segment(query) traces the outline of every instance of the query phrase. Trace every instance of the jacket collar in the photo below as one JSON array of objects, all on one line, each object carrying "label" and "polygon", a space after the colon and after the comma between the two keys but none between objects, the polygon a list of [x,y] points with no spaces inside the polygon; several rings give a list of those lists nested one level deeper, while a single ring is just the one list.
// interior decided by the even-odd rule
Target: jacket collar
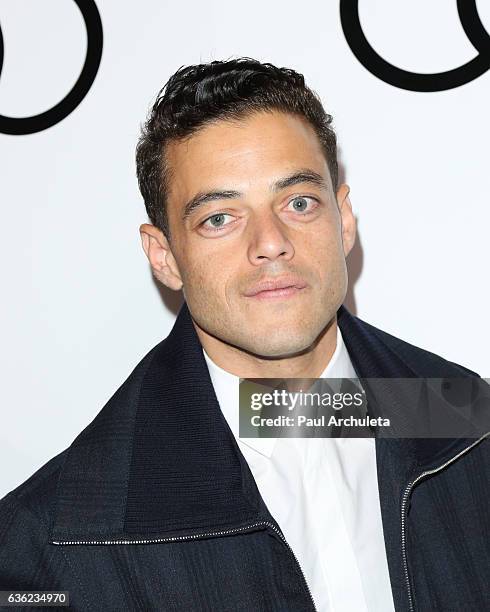
[{"label": "jacket collar", "polygon": [[[236,528],[262,521],[274,522],[259,493],[249,468],[220,409],[188,307],[184,302],[169,335],[148,353],[93,421],[77,438],[67,451],[58,484],[55,517],[51,529],[51,541],[153,537],[169,537]],[[338,322],[348,351],[359,378],[424,376],[386,338],[392,338],[352,316],[343,305],[338,312]],[[451,440],[431,440],[430,446],[417,440],[376,440],[381,499],[394,493],[414,470],[453,451],[462,442]]]},{"label": "jacket collar", "polygon": [[[440,378],[461,378],[470,375],[479,378],[477,374],[426,351],[413,346],[363,321],[351,313],[342,305],[337,314],[340,327],[355,370],[359,379],[378,379],[376,401],[372,403],[370,409],[374,416],[385,416],[390,413],[407,414],[414,414],[414,399],[407,387],[397,386],[395,395],[393,386],[388,383],[384,385],[381,379]],[[475,438],[407,438],[403,439],[376,439],[378,459],[378,476],[382,465],[380,456],[389,450],[391,464],[395,463],[401,478],[405,479],[407,475],[417,473],[437,467],[473,442]]]}]

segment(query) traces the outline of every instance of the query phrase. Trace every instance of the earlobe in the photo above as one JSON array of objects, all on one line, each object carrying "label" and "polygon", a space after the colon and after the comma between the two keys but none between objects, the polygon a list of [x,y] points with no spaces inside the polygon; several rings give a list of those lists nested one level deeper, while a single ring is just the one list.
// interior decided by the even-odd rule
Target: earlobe
[{"label": "earlobe", "polygon": [[150,263],[154,276],[164,285],[174,290],[180,290],[183,285],[177,265],[172,253],[168,242],[162,231],[153,225],[147,224],[142,224],[139,228],[143,249]]}]

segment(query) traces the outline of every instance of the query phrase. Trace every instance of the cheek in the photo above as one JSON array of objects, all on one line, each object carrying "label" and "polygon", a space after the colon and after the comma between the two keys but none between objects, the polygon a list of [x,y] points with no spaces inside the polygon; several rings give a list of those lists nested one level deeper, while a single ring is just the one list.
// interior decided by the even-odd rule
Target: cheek
[{"label": "cheek", "polygon": [[221,296],[224,292],[226,277],[222,262],[215,262],[211,257],[203,255],[199,260],[189,261],[185,264],[183,275],[184,286],[188,295],[192,296],[195,301],[208,303],[219,301]]},{"label": "cheek", "polygon": [[342,266],[345,260],[342,242],[340,235],[336,228],[329,225],[319,229],[308,237],[308,241],[304,244],[304,252],[309,253],[311,262],[315,262],[315,265],[322,276]]}]

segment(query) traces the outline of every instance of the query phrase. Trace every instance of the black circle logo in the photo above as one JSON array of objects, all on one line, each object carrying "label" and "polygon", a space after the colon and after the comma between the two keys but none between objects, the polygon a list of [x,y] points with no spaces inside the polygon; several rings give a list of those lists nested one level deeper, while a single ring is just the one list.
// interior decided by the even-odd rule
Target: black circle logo
[{"label": "black circle logo", "polygon": [[465,64],[448,71],[430,74],[415,73],[401,69],[391,64],[384,59],[375,51],[367,40],[361,27],[359,15],[359,0],[340,0],[340,15],[343,32],[351,50],[359,62],[371,73],[385,82],[399,88],[413,91],[428,92],[443,91],[461,86],[479,77],[490,68],[490,36],[486,31],[479,17],[476,5],[476,0],[457,0],[457,8],[460,21],[466,35],[478,52],[477,56]]},{"label": "black circle logo", "polygon": [[[84,19],[87,35],[87,48],[85,60],[82,70],[74,86],[62,100],[50,109],[40,114],[28,117],[16,118],[0,115],[0,132],[11,135],[22,135],[31,134],[42,131],[60,122],[72,112],[82,101],[90,89],[98,71],[102,55],[103,41],[103,30],[100,15],[94,0],[74,0]],[[3,65],[4,49],[2,32],[0,27],[0,76]]]}]

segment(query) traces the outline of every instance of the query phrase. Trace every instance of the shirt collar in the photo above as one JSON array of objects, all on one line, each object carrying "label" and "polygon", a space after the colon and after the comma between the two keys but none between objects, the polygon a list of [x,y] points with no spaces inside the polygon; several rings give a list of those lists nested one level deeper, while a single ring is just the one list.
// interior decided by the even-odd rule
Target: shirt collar
[{"label": "shirt collar", "polygon": [[[239,414],[238,410],[239,382],[240,378],[228,372],[217,365],[203,349],[203,353],[220,407],[235,438],[268,458],[272,455],[277,438],[239,438]],[[344,342],[340,328],[337,325],[336,347],[331,359],[319,378],[358,378]]]}]

